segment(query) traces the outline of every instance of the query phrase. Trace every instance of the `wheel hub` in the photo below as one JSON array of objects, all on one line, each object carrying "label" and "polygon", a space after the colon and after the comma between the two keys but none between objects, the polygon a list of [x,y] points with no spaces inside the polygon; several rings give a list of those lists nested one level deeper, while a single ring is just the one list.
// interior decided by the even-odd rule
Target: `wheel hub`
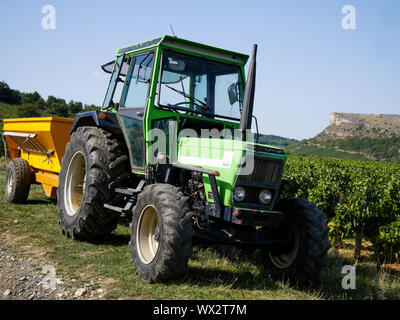
[{"label": "wheel hub", "polygon": [[7,192],[9,195],[12,191],[12,190],[14,183],[14,179],[12,174],[10,173],[7,180]]},{"label": "wheel hub", "polygon": [[158,249],[160,237],[160,229],[158,221],[158,217],[156,209],[152,206],[149,205],[143,209],[141,213],[138,221],[138,225],[136,237],[136,243],[140,259],[141,259],[143,263],[147,264],[151,263],[154,259],[156,255]]},{"label": "wheel hub", "polygon": [[277,268],[282,269],[288,268],[295,260],[299,252],[300,246],[300,233],[298,227],[294,224],[291,220],[288,224],[290,235],[291,240],[290,244],[284,246],[283,250],[279,253],[268,252],[270,260]]},{"label": "wheel hub", "polygon": [[80,150],[73,155],[69,164],[66,176],[65,184],[64,189],[64,198],[66,211],[69,216],[74,216],[77,212],[82,202],[86,179],[85,159],[83,154]]}]

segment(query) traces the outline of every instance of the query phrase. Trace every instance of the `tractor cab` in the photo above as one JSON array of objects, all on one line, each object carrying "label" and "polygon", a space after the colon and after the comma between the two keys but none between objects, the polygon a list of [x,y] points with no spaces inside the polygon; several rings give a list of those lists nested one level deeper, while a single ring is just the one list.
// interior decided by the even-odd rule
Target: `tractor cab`
[{"label": "tractor cab", "polygon": [[[163,129],[168,122],[172,121],[179,122],[178,128],[179,132],[185,129],[192,129],[200,135],[200,129],[232,129],[239,128],[243,104],[244,84],[244,66],[249,56],[211,47],[169,36],[156,39],[117,50],[117,59],[103,66],[103,70],[111,73],[110,83],[103,104],[103,110],[115,110],[125,132],[126,138],[131,141],[136,135],[134,127],[143,127],[143,141],[152,141],[151,129]],[[132,167],[135,170],[144,170],[145,165],[151,165],[151,157],[148,153],[145,157],[140,158],[131,157]],[[136,149],[130,153],[138,153]],[[138,143],[134,148],[140,147]]]}]

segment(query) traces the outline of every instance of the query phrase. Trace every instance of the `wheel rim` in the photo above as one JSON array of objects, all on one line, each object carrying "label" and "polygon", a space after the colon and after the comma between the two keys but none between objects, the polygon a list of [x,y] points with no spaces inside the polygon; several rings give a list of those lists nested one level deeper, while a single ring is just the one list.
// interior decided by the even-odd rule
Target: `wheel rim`
[{"label": "wheel rim", "polygon": [[6,190],[8,194],[11,194],[14,183],[14,178],[12,173],[10,172],[7,178]]},{"label": "wheel rim", "polygon": [[292,234],[293,238],[293,243],[291,247],[290,251],[287,252],[279,255],[274,255],[270,252],[269,251],[269,256],[270,260],[276,267],[280,269],[284,269],[290,267],[295,260],[299,252],[300,246],[300,233],[296,225],[292,222],[289,223],[290,233]]},{"label": "wheel rim", "polygon": [[144,208],[141,213],[139,218],[137,231],[136,238],[136,242],[139,256],[143,263],[147,264],[151,263],[154,259],[156,255],[158,249],[160,232],[158,224],[158,217],[157,212],[154,207],[149,205]]},{"label": "wheel rim", "polygon": [[69,216],[74,216],[77,212],[81,204],[85,187],[86,173],[85,160],[84,156],[82,152],[78,151],[72,157],[67,170],[65,186],[64,191],[64,199],[66,211]]}]

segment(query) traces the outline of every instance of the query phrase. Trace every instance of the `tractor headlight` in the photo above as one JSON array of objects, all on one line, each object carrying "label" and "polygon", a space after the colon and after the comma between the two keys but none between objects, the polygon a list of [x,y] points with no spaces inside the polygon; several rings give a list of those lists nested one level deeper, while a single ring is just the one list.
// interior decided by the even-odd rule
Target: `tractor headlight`
[{"label": "tractor headlight", "polygon": [[262,190],[259,195],[259,201],[263,204],[269,204],[271,202],[272,198],[272,194],[269,190],[265,189],[266,190]]},{"label": "tractor headlight", "polygon": [[245,197],[246,193],[244,188],[239,186],[235,188],[233,193],[233,197],[235,201],[243,201]]}]

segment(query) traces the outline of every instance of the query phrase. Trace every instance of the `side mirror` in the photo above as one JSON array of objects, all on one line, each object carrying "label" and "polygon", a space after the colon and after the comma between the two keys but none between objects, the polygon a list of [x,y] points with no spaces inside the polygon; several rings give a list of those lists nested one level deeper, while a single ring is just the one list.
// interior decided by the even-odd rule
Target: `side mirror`
[{"label": "side mirror", "polygon": [[230,104],[233,105],[235,102],[239,101],[239,94],[237,89],[237,85],[238,84],[234,83],[228,87],[228,95]]},{"label": "side mirror", "polygon": [[178,59],[173,58],[175,57],[168,57],[168,69],[175,72],[180,72],[184,71],[186,66],[185,61]]}]

